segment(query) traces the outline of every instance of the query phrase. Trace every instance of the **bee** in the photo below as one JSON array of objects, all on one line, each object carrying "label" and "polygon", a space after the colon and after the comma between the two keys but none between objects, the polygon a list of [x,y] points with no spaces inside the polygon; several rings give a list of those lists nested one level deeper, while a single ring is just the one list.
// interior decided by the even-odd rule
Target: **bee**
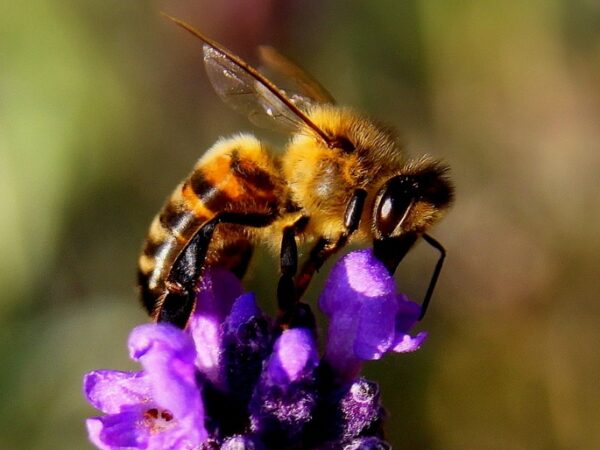
[{"label": "bee", "polygon": [[[277,295],[281,326],[295,326],[303,320],[303,303],[299,301],[314,275],[329,257],[347,244],[372,242],[374,253],[392,274],[416,241],[421,238],[439,251],[439,257],[422,304],[421,319],[427,309],[445,257],[444,247],[426,232],[445,214],[453,199],[453,187],[448,177],[448,167],[433,158],[406,159],[392,130],[349,108],[338,106],[328,92],[313,78],[272,48],[260,47],[262,65],[293,87],[285,90],[277,86],[259,71],[221,45],[178,19],[166,16],[202,42],[205,67],[212,86],[225,103],[246,115],[255,125],[272,127],[291,134],[282,152],[278,153],[252,135],[244,134],[219,139],[197,162],[190,175],[178,185],[152,223],[139,262],[139,281],[142,303],[154,319],[184,328],[195,306],[197,288],[205,267],[224,266],[241,278],[246,270],[255,244],[266,243],[279,252],[280,268]],[[307,259],[298,271],[298,244],[312,243]]]}]

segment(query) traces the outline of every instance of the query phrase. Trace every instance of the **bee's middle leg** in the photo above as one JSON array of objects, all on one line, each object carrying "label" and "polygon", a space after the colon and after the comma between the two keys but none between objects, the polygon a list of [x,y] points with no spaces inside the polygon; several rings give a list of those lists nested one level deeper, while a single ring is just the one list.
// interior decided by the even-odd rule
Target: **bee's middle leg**
[{"label": "bee's middle leg", "polygon": [[296,240],[296,236],[303,231],[307,224],[309,219],[307,216],[303,216],[293,224],[284,228],[282,237],[280,255],[280,276],[277,289],[277,295],[279,314],[278,319],[278,323],[281,327],[286,328],[303,327],[314,328],[315,324],[314,316],[308,307],[304,304],[300,303],[295,281],[298,265],[298,253]]}]

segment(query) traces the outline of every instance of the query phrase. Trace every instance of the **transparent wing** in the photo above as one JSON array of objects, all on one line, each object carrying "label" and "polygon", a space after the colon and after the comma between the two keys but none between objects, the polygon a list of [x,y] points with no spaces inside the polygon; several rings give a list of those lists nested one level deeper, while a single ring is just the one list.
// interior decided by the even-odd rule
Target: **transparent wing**
[{"label": "transparent wing", "polygon": [[[210,45],[204,44],[204,60],[208,76],[215,91],[223,101],[235,110],[247,116],[251,122],[258,126],[289,132],[298,130],[304,122],[290,107],[251,75],[221,52]],[[288,98],[290,103],[294,100]],[[286,94],[280,91],[282,95]]]},{"label": "transparent wing", "polygon": [[283,89],[291,99],[296,99],[296,104],[308,107],[316,103],[336,104],[334,98],[315,78],[296,64],[278,52],[275,48],[268,46],[260,46],[258,50],[261,63],[260,70],[267,74],[271,80],[275,81],[279,87]]},{"label": "transparent wing", "polygon": [[[168,18],[202,41],[204,45],[204,60],[209,78],[217,94],[229,105],[234,109],[247,115],[251,121],[257,125],[278,130],[288,131],[298,131],[299,127],[307,126],[329,146],[333,144],[331,139],[318,127],[311,121],[302,108],[306,107],[307,103],[298,98],[294,100],[253,67],[218,43],[208,38],[186,23],[163,13]],[[300,107],[295,102],[302,103]]]}]

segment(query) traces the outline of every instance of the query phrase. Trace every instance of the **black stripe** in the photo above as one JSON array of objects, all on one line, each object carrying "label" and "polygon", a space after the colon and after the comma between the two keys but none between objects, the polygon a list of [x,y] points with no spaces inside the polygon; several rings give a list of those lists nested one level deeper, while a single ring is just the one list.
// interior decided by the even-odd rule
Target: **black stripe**
[{"label": "black stripe", "polygon": [[238,150],[234,150],[231,154],[231,162],[230,166],[232,171],[240,178],[244,179],[246,182],[260,190],[269,192],[273,192],[275,188],[275,184],[273,183],[271,174],[258,167],[251,159],[240,159]]},{"label": "black stripe", "polygon": [[148,289],[148,284],[149,276],[139,271],[138,274],[138,281],[140,292],[140,299],[142,304],[149,314],[152,314],[156,305],[157,299],[154,293]]},{"label": "black stripe", "polygon": [[[174,229],[179,229],[182,222],[188,221],[190,217],[195,217],[193,213],[187,209],[183,209],[181,205],[178,205],[174,202],[169,202],[163,209],[160,214],[159,217],[160,224],[169,232]],[[194,223],[192,221],[190,224]]]},{"label": "black stripe", "polygon": [[177,242],[173,236],[169,235],[167,238],[159,241],[155,240],[152,236],[149,236],[144,246],[143,254],[147,256],[154,257],[165,247],[171,247],[177,243]]},{"label": "black stripe", "polygon": [[197,170],[191,175],[190,184],[193,191],[207,208],[213,211],[222,211],[228,203],[231,203],[232,199],[206,179],[202,170]]},{"label": "black stripe", "polygon": [[153,240],[151,236],[149,236],[146,241],[143,248],[143,254],[147,256],[154,256],[160,247],[163,241],[159,242]]}]

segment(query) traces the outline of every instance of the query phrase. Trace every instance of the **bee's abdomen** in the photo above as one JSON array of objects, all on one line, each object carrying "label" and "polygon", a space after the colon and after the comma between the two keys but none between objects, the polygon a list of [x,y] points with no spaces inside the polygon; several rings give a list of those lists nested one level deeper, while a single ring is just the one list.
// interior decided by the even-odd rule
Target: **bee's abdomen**
[{"label": "bee's abdomen", "polygon": [[152,312],[161,293],[164,289],[164,283],[174,262],[194,233],[205,222],[214,216],[214,213],[207,208],[203,210],[193,208],[184,197],[185,182],[177,187],[165,204],[162,209],[152,222],[138,262],[138,281],[141,288],[142,302],[148,311]]},{"label": "bee's abdomen", "polygon": [[[273,214],[278,210],[280,185],[275,169],[271,166],[264,150],[254,138],[236,138],[216,144],[197,164],[190,176],[176,188],[152,223],[139,260],[138,280],[141,290],[142,302],[151,315],[155,310],[158,301],[165,291],[165,283],[177,258],[199,229],[207,222],[223,211],[246,212]],[[227,233],[216,232],[213,238],[216,250],[210,253],[210,264],[222,264],[228,266],[236,259],[232,252],[239,247],[240,253],[248,251],[249,245],[244,234],[227,229]]]}]

